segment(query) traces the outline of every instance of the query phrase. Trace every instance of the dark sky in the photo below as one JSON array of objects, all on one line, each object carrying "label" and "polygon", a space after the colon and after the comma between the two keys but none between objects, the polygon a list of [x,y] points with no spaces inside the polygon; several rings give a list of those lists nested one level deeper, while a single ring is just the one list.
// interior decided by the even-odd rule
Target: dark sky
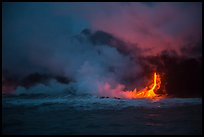
[{"label": "dark sky", "polygon": [[[99,94],[102,89],[109,95],[113,96],[126,88],[132,89],[144,87],[150,80],[151,74],[155,67],[162,73],[165,73],[162,86],[165,87],[165,79],[167,83],[166,89],[169,93],[174,94],[179,96],[193,93],[200,94],[201,88],[201,64],[195,60],[185,60],[178,62],[179,58],[170,57],[175,55],[187,58],[198,57],[202,57],[202,3],[197,2],[173,3],[161,2],[155,3],[136,3],[132,2],[116,3],[102,3],[96,2],[78,3],[72,2],[60,3],[54,2],[46,3],[42,2],[38,3],[30,2],[3,2],[2,7],[2,39],[3,75],[2,79],[8,79],[9,75],[15,75],[19,80],[13,82],[14,84],[24,83],[22,85],[40,83],[27,90],[41,92],[53,89],[57,91],[67,88],[71,84],[64,84],[59,82],[72,80],[73,87],[78,91],[84,93],[86,91],[93,94]],[[11,90],[12,80],[3,81],[4,89]],[[53,78],[59,81],[52,82],[48,85],[43,85],[47,80]],[[24,91],[25,89],[17,87],[16,91]],[[161,55],[161,52],[164,56],[159,56],[153,57],[156,55]]]},{"label": "dark sky", "polygon": [[[60,3],[54,2],[46,3],[42,2],[38,3],[31,2],[25,3],[27,2],[2,2],[2,28],[3,52],[3,68],[23,75],[36,71],[57,73],[66,72],[70,75],[83,64],[82,62],[88,61],[95,56],[97,61],[92,62],[99,62],[103,59],[96,57],[94,50],[98,50],[91,47],[86,47],[81,45],[88,45],[91,43],[87,42],[81,43],[73,42],[72,38],[76,36],[80,35],[81,31],[87,28],[93,31],[97,31],[100,30],[109,33],[121,40],[132,44],[125,46],[136,46],[141,49],[142,55],[155,55],[165,50],[175,50],[179,54],[188,53],[190,57],[191,52],[188,50],[194,50],[198,55],[202,55],[201,51],[202,47],[202,3],[197,2],[193,3],[169,3],[165,2],[161,3],[136,3],[132,2],[116,3],[113,2],[109,3],[89,2],[85,3],[81,2],[77,3],[73,2]],[[117,62],[121,57],[124,63],[126,59],[118,53],[112,48],[108,49],[104,49],[112,60]],[[120,64],[115,65],[120,67]]]}]

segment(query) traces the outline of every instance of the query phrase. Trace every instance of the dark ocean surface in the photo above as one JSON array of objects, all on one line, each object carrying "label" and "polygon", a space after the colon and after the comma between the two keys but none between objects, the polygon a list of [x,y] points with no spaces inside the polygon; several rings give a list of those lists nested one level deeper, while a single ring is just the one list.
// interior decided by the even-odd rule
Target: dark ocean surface
[{"label": "dark ocean surface", "polygon": [[162,135],[160,134],[169,135],[202,135],[202,98],[170,98],[162,99],[158,101],[154,101],[146,99],[124,99],[102,98],[91,96],[68,96],[60,97],[58,96],[52,97],[41,95],[29,95],[24,94],[20,95],[3,95],[2,120],[2,132],[6,135],[49,135],[74,135],[85,134],[108,135]]}]

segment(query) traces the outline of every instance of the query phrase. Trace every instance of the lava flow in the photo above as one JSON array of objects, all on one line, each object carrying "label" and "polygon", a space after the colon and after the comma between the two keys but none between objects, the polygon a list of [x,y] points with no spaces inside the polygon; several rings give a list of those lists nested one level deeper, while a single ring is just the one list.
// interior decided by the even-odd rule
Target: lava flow
[{"label": "lava flow", "polygon": [[160,90],[161,80],[161,79],[158,73],[157,75],[155,71],[154,76],[154,81],[149,87],[145,87],[145,88],[139,91],[136,90],[136,88],[133,90],[128,91],[124,92],[126,98],[149,98],[153,99],[160,96],[157,94],[156,93],[156,92],[159,88]]}]

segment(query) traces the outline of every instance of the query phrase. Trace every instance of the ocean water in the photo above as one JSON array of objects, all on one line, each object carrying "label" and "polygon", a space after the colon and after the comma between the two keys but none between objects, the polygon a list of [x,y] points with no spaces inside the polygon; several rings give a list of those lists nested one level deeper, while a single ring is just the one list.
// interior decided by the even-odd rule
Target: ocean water
[{"label": "ocean water", "polygon": [[198,135],[202,134],[202,98],[167,98],[159,100],[139,99],[126,99],[104,98],[87,95],[57,95],[51,96],[43,94],[14,94],[10,95],[3,95],[2,106],[2,133],[8,135],[12,134],[19,135],[42,135],[40,134],[47,135],[94,135],[163,135]]}]

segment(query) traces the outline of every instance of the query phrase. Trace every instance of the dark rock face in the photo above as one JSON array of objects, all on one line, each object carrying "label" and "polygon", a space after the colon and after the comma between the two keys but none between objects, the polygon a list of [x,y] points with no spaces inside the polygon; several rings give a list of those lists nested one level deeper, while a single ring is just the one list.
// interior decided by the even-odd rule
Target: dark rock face
[{"label": "dark rock face", "polygon": [[34,74],[31,74],[26,77],[21,81],[21,85],[26,86],[24,87],[28,87],[38,83],[47,83],[50,78],[49,75],[37,73],[32,73]]},{"label": "dark rock face", "polygon": [[[160,55],[161,56],[151,57],[147,59],[149,64],[154,64],[156,67],[157,72],[165,74],[161,76],[161,78],[163,89],[165,89],[167,93],[169,96],[180,97],[201,97],[202,95],[202,57],[196,58],[184,58],[176,56]],[[151,71],[151,69],[149,70],[144,70],[148,73],[152,72]]]},{"label": "dark rock face", "polygon": [[191,97],[202,96],[202,65],[195,59],[187,59],[177,63],[171,65],[173,66],[168,67],[167,74],[167,83],[166,88],[169,94],[175,95],[178,97]]},{"label": "dark rock face", "polygon": [[50,81],[48,80],[54,79],[61,83],[63,83],[68,84],[70,81],[71,80],[67,78],[62,76],[55,76],[48,74],[33,73],[27,76],[23,79],[21,81],[20,85],[27,87],[29,87],[39,83],[44,84],[46,84]]}]

